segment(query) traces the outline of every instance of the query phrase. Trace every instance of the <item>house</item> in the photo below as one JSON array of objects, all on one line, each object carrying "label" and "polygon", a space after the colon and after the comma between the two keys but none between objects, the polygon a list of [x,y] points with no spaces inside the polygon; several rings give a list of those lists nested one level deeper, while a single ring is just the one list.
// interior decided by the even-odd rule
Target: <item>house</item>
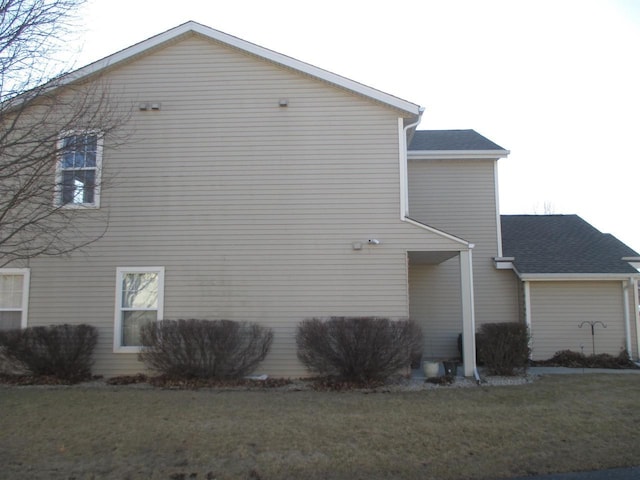
[{"label": "house", "polygon": [[637,264],[638,254],[610,234],[604,234],[576,215],[501,215],[503,254],[521,282],[522,318],[529,326],[532,337],[532,359],[539,360],[550,358],[555,353],[562,350],[582,351],[586,354],[599,353],[618,354],[623,348],[636,356],[640,345],[640,335],[638,329],[638,310],[637,270],[632,264]]},{"label": "house", "polygon": [[[59,183],[54,202],[78,215],[91,230],[98,214],[107,212],[108,226],[95,243],[67,255],[16,260],[0,270],[0,327],[47,325],[53,323],[90,323],[100,330],[94,371],[105,376],[140,372],[138,328],[144,322],[165,318],[204,318],[254,321],[274,329],[272,350],[259,369],[274,376],[296,376],[306,373],[296,357],[295,332],[299,321],[312,317],[372,315],[419,320],[425,332],[424,357],[458,357],[457,338],[462,332],[465,376],[475,370],[475,332],[478,324],[528,318],[535,331],[537,302],[532,302],[524,316],[523,289],[536,299],[539,291],[519,269],[520,254],[514,251],[511,259],[503,250],[497,188],[497,161],[510,153],[472,130],[416,131],[423,111],[418,105],[191,21],[74,72],[59,87],[73,97],[75,85],[95,84],[117,94],[117,104],[130,110],[125,140],[90,129],[59,132],[63,152],[50,181]],[[637,275],[629,271],[625,281],[637,283]],[[637,300],[631,327],[637,331]]]}]

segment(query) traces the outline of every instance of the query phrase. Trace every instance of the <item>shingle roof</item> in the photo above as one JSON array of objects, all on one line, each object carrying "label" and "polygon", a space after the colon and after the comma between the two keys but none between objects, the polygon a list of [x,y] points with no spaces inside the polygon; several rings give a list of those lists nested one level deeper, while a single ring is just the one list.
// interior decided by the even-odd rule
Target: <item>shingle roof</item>
[{"label": "shingle roof", "polygon": [[408,149],[415,151],[431,151],[454,150],[459,151],[470,150],[474,151],[483,150],[506,150],[473,130],[421,130],[415,132]]},{"label": "shingle roof", "polygon": [[503,257],[514,257],[516,269],[522,273],[638,273],[638,271],[621,258],[626,257],[639,257],[640,255],[610,234],[604,234],[576,215],[501,215],[503,250]]}]

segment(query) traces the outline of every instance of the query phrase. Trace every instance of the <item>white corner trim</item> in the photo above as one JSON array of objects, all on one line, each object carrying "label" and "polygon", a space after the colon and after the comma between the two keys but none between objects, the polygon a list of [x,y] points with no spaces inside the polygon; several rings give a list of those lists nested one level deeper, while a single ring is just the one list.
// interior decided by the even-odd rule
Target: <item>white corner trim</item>
[{"label": "white corner trim", "polygon": [[[637,353],[636,359],[640,358],[640,294],[638,290],[638,278],[630,278],[630,282],[632,283],[634,303],[634,323],[636,335],[636,355]],[[632,351],[628,353],[632,356]]]},{"label": "white corner trim", "polygon": [[632,355],[631,338],[630,316],[629,297],[629,288],[634,285],[633,279],[628,279],[621,282],[623,298],[622,297],[623,305],[623,312],[625,332],[625,347],[629,355]]},{"label": "white corner trim", "polygon": [[424,151],[414,150],[408,151],[408,158],[411,160],[445,160],[450,159],[491,160],[495,160],[501,158],[506,158],[511,152],[507,150],[428,150]]},{"label": "white corner trim", "polygon": [[524,281],[523,284],[524,308],[525,310],[525,323],[527,327],[529,333],[529,337],[530,357],[531,358],[533,354],[533,342],[532,321],[531,300],[531,296],[530,281]]},{"label": "white corner trim", "polygon": [[493,166],[494,170],[494,192],[495,200],[496,228],[497,249],[497,253],[498,257],[502,257],[503,255],[502,236],[500,208],[499,191],[498,165],[496,161]]},{"label": "white corner trim", "polygon": [[106,68],[141,54],[166,42],[191,32],[199,34],[208,38],[289,68],[293,69],[385,104],[414,115],[419,115],[420,108],[417,104],[407,101],[328,71],[265,48],[193,21],[189,21],[118,52],[79,69],[62,78],[58,84],[64,85],[84,78]]}]

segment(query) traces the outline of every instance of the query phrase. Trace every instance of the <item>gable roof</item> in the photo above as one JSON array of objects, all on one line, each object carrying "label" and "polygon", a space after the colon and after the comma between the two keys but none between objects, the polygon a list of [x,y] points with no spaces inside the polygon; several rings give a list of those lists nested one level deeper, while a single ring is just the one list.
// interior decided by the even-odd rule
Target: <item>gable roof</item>
[{"label": "gable roof", "polygon": [[438,157],[451,158],[458,157],[463,158],[467,157],[482,158],[497,158],[506,157],[510,152],[473,130],[470,129],[466,130],[419,130],[415,131],[408,147],[408,152],[411,157]]},{"label": "gable roof", "polygon": [[501,215],[503,257],[514,257],[513,263],[517,271],[522,274],[638,274],[638,271],[621,258],[626,257],[639,257],[638,253],[611,235],[601,232],[577,215]]},{"label": "gable roof", "polygon": [[418,117],[422,108],[418,105],[341,76],[241,39],[195,22],[190,21],[185,23],[90,64],[66,75],[57,81],[55,86],[68,84],[80,80],[151,50],[184,35],[194,33],[285,67],[289,68],[339,87]]}]

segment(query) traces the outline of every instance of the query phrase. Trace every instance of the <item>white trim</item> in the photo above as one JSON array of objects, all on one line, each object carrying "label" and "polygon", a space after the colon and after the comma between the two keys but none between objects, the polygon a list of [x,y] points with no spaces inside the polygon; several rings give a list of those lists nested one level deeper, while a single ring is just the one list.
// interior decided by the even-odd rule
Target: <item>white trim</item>
[{"label": "white trim", "polygon": [[473,263],[472,250],[472,246],[467,250],[460,251],[460,271],[461,293],[461,300],[463,328],[463,344],[464,374],[467,378],[473,376],[476,369],[475,316],[474,303]]},{"label": "white trim", "polygon": [[496,161],[494,164],[494,184],[495,206],[497,238],[497,256],[502,258],[503,254],[502,242],[501,221],[499,201],[499,189],[498,168],[498,164]]},{"label": "white trim", "polygon": [[[632,286],[634,294],[634,321],[636,333],[636,345],[637,349],[636,354],[637,354],[636,359],[640,358],[640,295],[638,289],[638,278],[631,278]],[[631,356],[633,352],[629,352]]]},{"label": "white trim", "polygon": [[525,316],[525,323],[527,327],[529,335],[530,359],[533,354],[533,344],[532,321],[531,302],[531,298],[530,281],[523,281],[523,288]]},{"label": "white trim", "polygon": [[555,274],[547,273],[540,273],[532,274],[520,273],[519,276],[523,281],[613,281],[617,280],[620,281],[632,278],[640,278],[640,275],[633,275],[618,273],[576,273],[572,274],[568,273],[559,273]]},{"label": "white trim", "polygon": [[472,245],[470,243],[460,238],[424,224],[407,217],[402,218],[402,220],[410,224],[426,230],[439,236],[456,242],[467,248],[468,248]]},{"label": "white trim", "polygon": [[[29,289],[30,287],[30,268],[0,268],[0,276],[7,275],[22,275],[23,277],[21,307],[21,328],[26,328],[28,324]],[[16,311],[14,309],[6,311]]]},{"label": "white trim", "polygon": [[625,347],[629,355],[632,355],[631,340],[630,318],[629,297],[629,289],[633,284],[633,279],[622,280],[623,306],[623,312],[625,331]]},{"label": "white trim", "polygon": [[497,269],[505,270],[508,269],[515,270],[514,262],[513,264],[515,257],[494,257],[494,262],[496,270]]},{"label": "white trim", "polygon": [[449,159],[494,160],[501,158],[505,158],[510,154],[510,150],[425,150],[410,150],[408,153],[409,160],[445,160]]},{"label": "white trim", "polygon": [[[102,173],[103,147],[104,136],[101,130],[97,129],[79,129],[77,130],[68,130],[59,133],[56,145],[57,154],[55,172],[54,205],[64,209],[96,209],[100,208]],[[94,194],[94,203],[70,203],[64,204],[62,196],[63,195],[62,176],[63,171],[62,164],[63,139],[73,136],[79,136],[82,135],[96,135],[96,158]]]},{"label": "white trim", "polygon": [[68,74],[57,82],[55,86],[68,84],[85,78],[113,65],[130,59],[162,44],[192,32],[283,66],[290,68],[382,103],[417,116],[421,107],[415,104],[322,69],[222,32],[193,21],[189,21],[95,62]]},{"label": "white trim", "polygon": [[141,351],[141,346],[125,346],[121,345],[122,341],[122,283],[125,274],[134,273],[158,273],[158,292],[157,309],[157,320],[163,320],[164,304],[164,281],[165,269],[162,265],[158,267],[116,267],[116,274],[115,308],[114,319],[113,349],[114,353],[137,353]]},{"label": "white trim", "polygon": [[401,219],[404,219],[408,213],[408,177],[407,154],[407,146],[406,135],[403,118],[399,117],[398,120],[398,130],[399,164],[400,186],[400,215]]},{"label": "white trim", "polygon": [[640,257],[623,257],[622,260],[629,263],[632,267],[638,270],[640,270]]}]

